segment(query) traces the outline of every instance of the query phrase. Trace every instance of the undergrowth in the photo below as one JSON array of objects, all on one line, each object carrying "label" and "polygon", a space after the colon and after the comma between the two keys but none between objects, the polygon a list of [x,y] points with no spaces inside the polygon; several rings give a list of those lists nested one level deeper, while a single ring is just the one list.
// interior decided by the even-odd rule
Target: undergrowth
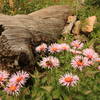
[{"label": "undergrowth", "polygon": [[[53,54],[49,54],[58,58],[59,58],[61,65],[60,63],[60,67],[52,69],[42,69],[39,65],[39,70],[33,70],[33,74],[30,74],[31,77],[23,88],[22,88],[20,94],[19,92],[19,96],[11,96],[7,94],[3,91],[0,91],[0,96],[1,100],[99,100],[100,98],[100,93],[99,95],[100,89],[100,72],[97,67],[100,65],[97,63],[89,67],[84,68],[81,73],[80,71],[73,68],[72,67],[70,63],[71,63],[71,59],[75,56],[69,52],[60,52],[62,53]],[[13,7],[10,6],[8,2],[8,0],[2,0],[2,5],[0,8],[0,12],[11,15],[20,14],[27,14],[40,9],[43,8],[53,5],[58,5],[63,4],[72,6],[76,10],[76,14],[78,17],[78,19],[83,20],[88,17],[91,16],[97,16],[97,22],[95,26],[94,31],[88,36],[89,40],[87,43],[85,43],[84,49],[89,47],[92,43],[93,42],[98,40],[99,39],[100,39],[100,15],[100,0],[86,0],[85,4],[81,5],[82,4],[75,2],[77,1],[69,0],[71,1],[67,0],[14,0],[14,4]],[[73,87],[69,87],[63,86],[61,84],[60,85],[58,79],[59,81],[60,76],[65,74],[68,73],[72,73],[79,76],[80,80],[79,80],[78,84]],[[69,34],[65,36],[64,39],[58,40],[57,43],[66,43],[68,44],[74,40],[74,39],[73,35]],[[80,7],[81,7],[81,9],[77,9]],[[38,64],[40,62],[37,62],[37,66]],[[41,59],[43,56],[40,57],[40,58]],[[46,54],[45,57],[47,56]]]}]

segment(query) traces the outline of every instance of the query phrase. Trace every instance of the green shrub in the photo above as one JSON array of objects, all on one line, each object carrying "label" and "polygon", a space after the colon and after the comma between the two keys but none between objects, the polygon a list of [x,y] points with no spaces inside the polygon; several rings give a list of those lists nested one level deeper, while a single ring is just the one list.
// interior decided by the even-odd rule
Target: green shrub
[{"label": "green shrub", "polygon": [[100,0],[86,0],[86,4],[94,6],[100,6]]}]

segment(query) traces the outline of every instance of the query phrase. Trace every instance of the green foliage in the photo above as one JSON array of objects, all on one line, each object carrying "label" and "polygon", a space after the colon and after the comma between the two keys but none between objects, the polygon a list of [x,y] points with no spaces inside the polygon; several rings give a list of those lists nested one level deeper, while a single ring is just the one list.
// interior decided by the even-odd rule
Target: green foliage
[{"label": "green foliage", "polygon": [[[2,100],[99,100],[100,98],[99,91],[100,93],[100,73],[97,68],[98,64],[95,65],[90,67],[85,68],[81,73],[79,70],[77,70],[73,69],[70,63],[71,59],[73,56],[71,53],[67,52],[64,52],[54,55],[60,59],[61,66],[59,68],[51,70],[46,70],[48,69],[41,71],[35,70],[33,74],[31,75],[32,77],[32,85],[24,88],[21,91],[20,95],[18,96],[10,96],[6,94],[2,91],[0,91],[0,98],[2,98]],[[32,2],[28,2],[30,1],[28,0],[14,0],[14,6],[12,9],[9,5],[7,1],[8,0],[3,0],[5,1],[2,8],[1,7],[0,12],[2,12],[6,14],[12,14],[10,15],[19,14],[25,14],[47,7],[51,5],[62,4],[70,4],[70,5],[75,7],[78,6],[74,1],[74,5],[72,2],[74,0],[71,0],[71,2],[68,0],[63,0],[59,2],[52,2],[55,0],[30,0]],[[84,6],[85,7],[83,7],[77,11],[78,19],[80,19],[82,20],[90,16],[95,15],[97,16],[98,20],[97,19],[97,24],[94,29],[94,30],[90,36],[89,37],[90,40],[85,44],[85,48],[89,47],[94,41],[100,39],[100,16],[100,9],[98,6],[100,4],[100,0],[87,0]],[[61,75],[65,74],[66,73],[70,73],[77,74],[80,78],[79,84],[74,87],[71,87],[69,88],[61,86],[58,81]],[[63,43],[61,42],[70,43],[74,38],[72,37],[74,36],[69,34],[66,36],[62,38],[64,39],[58,40],[58,43]],[[96,6],[94,6],[95,4]]]},{"label": "green foliage", "polygon": [[[58,5],[65,4],[69,3],[67,4],[73,4],[69,2],[69,0],[13,0],[13,4],[14,2],[13,7],[10,7],[10,5],[8,1],[8,0],[1,0],[0,3],[2,1],[2,7],[0,7],[0,12],[3,13],[12,15],[19,14],[27,14],[40,9],[43,8],[53,5]],[[74,0],[71,0],[72,1]]]},{"label": "green foliage", "polygon": [[100,6],[100,0],[86,0],[86,4],[89,5],[96,6]]},{"label": "green foliage", "polygon": [[[60,63],[60,67],[52,69],[53,70],[48,69],[44,69],[44,71],[40,71],[36,70],[35,69],[34,74],[31,75],[32,79],[32,84],[29,86],[22,89],[19,96],[10,96],[5,94],[1,91],[0,90],[0,95],[2,99],[3,100],[71,100],[88,100],[89,97],[89,100],[99,100],[100,98],[99,92],[100,86],[100,82],[99,80],[100,74],[97,68],[98,64],[97,63],[93,66],[87,67],[82,70],[82,72],[76,69],[72,68],[71,63],[70,65],[71,59],[72,59],[74,55],[69,52],[61,52],[57,54],[53,54],[53,56],[55,56],[59,58],[61,65]],[[58,81],[62,74],[63,75],[67,73],[72,73],[79,76],[80,80],[76,86],[72,87],[61,86]],[[73,36],[71,35],[67,35],[66,38],[64,38],[63,42],[69,43],[73,40]],[[91,41],[85,45],[85,49],[86,48],[91,44]],[[62,41],[59,41],[59,43],[62,43]],[[70,39],[69,40],[69,41],[66,40]],[[51,53],[50,55],[52,55]]]},{"label": "green foliage", "polygon": [[[97,17],[97,21],[95,27],[94,26],[94,30],[88,37],[91,41],[93,38],[94,42],[96,42],[100,40],[100,6],[99,8],[100,4],[100,0],[86,0],[85,4],[84,5],[81,9],[79,9],[77,13],[79,13],[77,15],[79,19],[83,21],[85,19],[90,16],[96,16]],[[99,48],[100,50],[100,47]]]}]

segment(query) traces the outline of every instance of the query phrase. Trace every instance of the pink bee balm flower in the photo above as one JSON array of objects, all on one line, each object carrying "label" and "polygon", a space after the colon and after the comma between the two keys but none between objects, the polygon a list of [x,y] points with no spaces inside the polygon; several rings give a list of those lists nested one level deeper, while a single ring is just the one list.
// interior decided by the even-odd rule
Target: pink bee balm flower
[{"label": "pink bee balm flower", "polygon": [[45,52],[47,48],[47,45],[44,43],[43,43],[37,47],[36,48],[35,50],[38,52],[43,52],[41,51]]},{"label": "pink bee balm flower", "polygon": [[28,73],[23,71],[20,71],[12,75],[10,79],[9,80],[10,83],[13,83],[21,86],[25,84],[26,80],[29,78],[29,74]]},{"label": "pink bee balm flower", "polygon": [[76,56],[72,59],[71,64],[73,68],[79,68],[77,69],[82,70],[84,67],[89,66],[88,58],[81,56]]},{"label": "pink bee balm flower", "polygon": [[66,51],[67,51],[71,48],[70,47],[68,44],[64,43],[60,44],[60,46],[61,50]]},{"label": "pink bee balm flower", "polygon": [[40,66],[42,66],[44,68],[50,68],[50,69],[55,67],[59,67],[60,63],[58,59],[56,57],[51,56],[47,57],[43,58],[44,59],[40,62]]},{"label": "pink bee balm flower", "polygon": [[54,53],[62,51],[61,50],[60,46],[61,48],[60,44],[54,43],[55,44],[51,44],[48,49],[51,53]]},{"label": "pink bee balm flower", "polygon": [[73,75],[69,73],[70,74],[65,74],[64,76],[60,76],[62,77],[59,79],[59,83],[64,86],[68,86],[67,87],[76,85],[79,80],[79,77],[77,75]]},{"label": "pink bee balm flower", "polygon": [[83,43],[79,42],[81,41],[76,40],[72,42],[71,45],[74,49],[81,49],[83,47]]},{"label": "pink bee balm flower", "polygon": [[14,95],[18,95],[20,91],[20,86],[19,86],[15,84],[9,83],[4,90],[6,92],[8,93],[6,94]]},{"label": "pink bee balm flower", "polygon": [[80,54],[82,54],[82,52],[74,49],[70,49],[70,52],[75,55]]},{"label": "pink bee balm flower", "polygon": [[87,49],[89,48],[83,50],[83,55],[87,57],[87,58],[91,60],[96,60],[94,59],[98,58],[98,54],[92,49]]},{"label": "pink bee balm flower", "polygon": [[8,72],[4,71],[0,71],[0,85],[1,85],[6,81],[9,76]]}]

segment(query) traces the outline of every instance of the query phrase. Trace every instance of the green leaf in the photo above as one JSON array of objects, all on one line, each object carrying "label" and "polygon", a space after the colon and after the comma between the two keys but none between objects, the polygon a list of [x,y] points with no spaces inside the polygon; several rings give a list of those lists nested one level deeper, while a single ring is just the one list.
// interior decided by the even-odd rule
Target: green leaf
[{"label": "green leaf", "polygon": [[58,90],[60,89],[57,89],[53,91],[53,95],[52,93],[54,99],[59,99],[61,93],[59,92],[63,92]]}]

